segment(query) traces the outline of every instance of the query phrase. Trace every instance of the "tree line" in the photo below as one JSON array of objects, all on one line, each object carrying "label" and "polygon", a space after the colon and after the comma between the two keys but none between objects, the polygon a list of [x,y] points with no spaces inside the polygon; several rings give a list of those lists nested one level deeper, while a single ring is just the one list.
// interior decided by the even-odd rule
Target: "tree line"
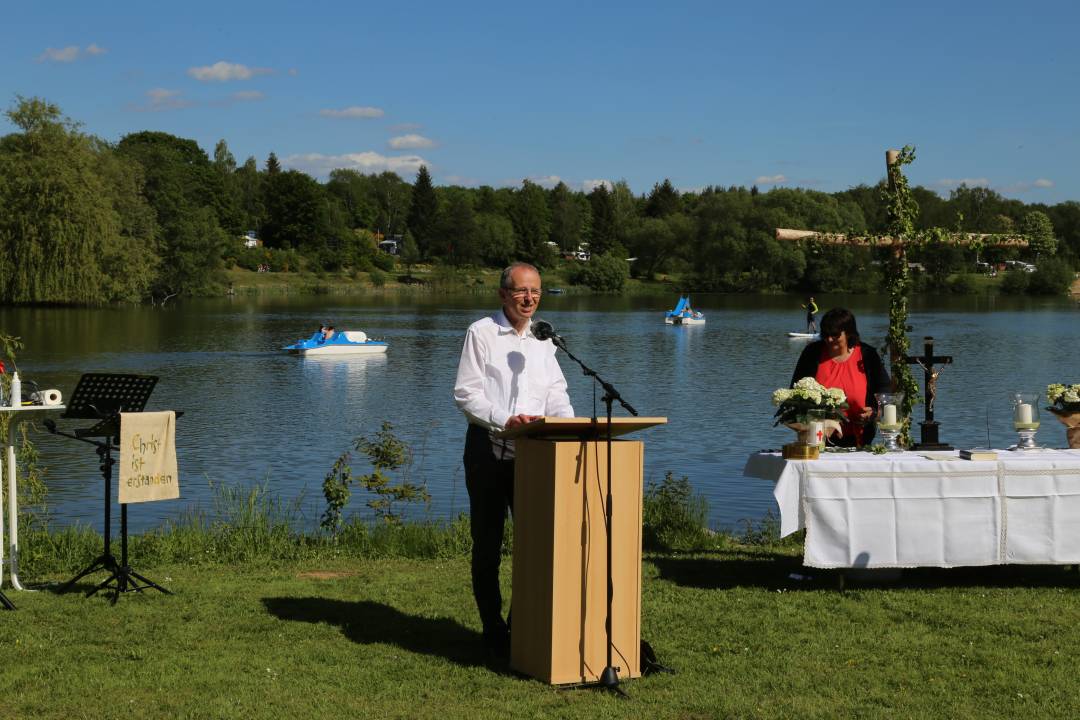
[{"label": "tree line", "polygon": [[[623,180],[579,192],[562,183],[548,189],[527,180],[515,188],[434,186],[426,166],[410,182],[391,172],[366,174],[350,169],[333,169],[325,183],[297,170],[285,170],[272,152],[261,167],[253,156],[239,165],[223,139],[210,155],[194,141],[158,131],[135,132],[111,144],[86,133],[57,106],[39,98],[19,98],[6,115],[18,130],[0,139],[0,303],[49,303],[164,302],[167,298],[220,293],[227,266],[297,271],[367,273],[373,281],[403,265],[406,279],[413,264],[501,267],[519,258],[546,268],[565,261],[570,279],[600,290],[619,290],[627,277],[671,277],[685,290],[732,292],[791,291],[877,292],[882,278],[876,249],[781,242],[773,236],[777,226],[859,234],[882,232],[887,224],[882,182],[833,193],[785,188],[708,187],[696,192],[679,192],[667,178],[639,196]],[[921,210],[915,229],[941,227],[964,232],[1024,234],[1032,241],[1027,250],[929,245],[913,249],[908,258],[922,268],[916,289],[967,291],[978,263],[994,264],[1018,258],[1036,262],[1038,272],[1006,282],[1007,290],[1061,292],[1080,263],[1080,203],[1026,204],[986,188],[961,186],[945,197],[919,186],[913,189]],[[379,239],[400,239],[397,258],[379,250]],[[246,248],[242,237],[255,230],[263,247]],[[584,248],[590,253],[589,261],[566,260]]]}]

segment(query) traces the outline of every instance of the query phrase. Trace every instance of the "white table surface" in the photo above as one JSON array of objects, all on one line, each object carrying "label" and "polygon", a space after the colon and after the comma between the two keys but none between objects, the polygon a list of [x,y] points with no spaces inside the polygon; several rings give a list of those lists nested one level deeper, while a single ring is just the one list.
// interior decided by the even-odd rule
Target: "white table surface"
[{"label": "white table surface", "polygon": [[777,453],[759,453],[749,456],[743,475],[775,482],[774,495],[781,511],[781,536],[806,528],[804,563],[811,567],[859,567],[972,566],[1011,563],[1052,564],[1080,563],[1080,450],[1046,450],[1015,452],[999,450],[996,461],[959,460],[957,453],[825,453],[818,461],[785,460]]}]

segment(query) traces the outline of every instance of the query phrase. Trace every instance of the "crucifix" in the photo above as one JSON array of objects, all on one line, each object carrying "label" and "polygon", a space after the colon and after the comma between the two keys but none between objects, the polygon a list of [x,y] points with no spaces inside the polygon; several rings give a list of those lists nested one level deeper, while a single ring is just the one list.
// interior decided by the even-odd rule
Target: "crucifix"
[{"label": "crucifix", "polygon": [[[924,356],[905,356],[903,361],[907,364],[916,364],[924,369],[924,397],[925,401],[924,416],[924,421],[920,422],[920,429],[921,441],[912,447],[918,450],[953,450],[951,446],[940,442],[938,437],[939,423],[934,420],[934,407],[936,396],[936,385],[938,378],[947,365],[951,364],[954,359],[950,356],[935,356],[933,352],[934,338],[927,336],[924,340]],[[935,371],[934,365],[941,365]]]}]

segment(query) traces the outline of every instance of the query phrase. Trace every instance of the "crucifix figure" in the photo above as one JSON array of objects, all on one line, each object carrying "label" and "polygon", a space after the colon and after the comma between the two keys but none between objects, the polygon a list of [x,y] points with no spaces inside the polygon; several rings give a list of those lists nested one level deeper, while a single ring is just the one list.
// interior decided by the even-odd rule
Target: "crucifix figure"
[{"label": "crucifix figure", "polygon": [[[907,364],[916,364],[924,369],[924,386],[925,408],[924,421],[920,423],[921,441],[913,447],[922,450],[951,450],[952,447],[939,441],[938,436],[939,423],[934,420],[934,407],[936,396],[936,384],[938,378],[947,365],[952,364],[952,356],[935,356],[933,352],[934,338],[927,336],[924,340],[924,356],[905,356],[903,361]],[[935,365],[941,365],[935,371]]]}]

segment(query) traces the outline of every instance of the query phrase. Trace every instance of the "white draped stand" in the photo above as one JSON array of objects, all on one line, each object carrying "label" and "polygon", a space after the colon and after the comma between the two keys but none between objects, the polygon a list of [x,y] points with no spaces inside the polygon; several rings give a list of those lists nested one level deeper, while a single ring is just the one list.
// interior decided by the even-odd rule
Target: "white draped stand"
[{"label": "white draped stand", "polygon": [[743,475],[776,482],[774,493],[780,509],[782,537],[805,527],[804,565],[817,568],[869,568],[981,566],[1003,564],[1080,564],[1080,450],[1042,450],[1022,452],[998,451],[997,461],[963,461],[954,453],[824,453],[818,461],[785,460],[777,453],[756,453],[747,460]]}]

